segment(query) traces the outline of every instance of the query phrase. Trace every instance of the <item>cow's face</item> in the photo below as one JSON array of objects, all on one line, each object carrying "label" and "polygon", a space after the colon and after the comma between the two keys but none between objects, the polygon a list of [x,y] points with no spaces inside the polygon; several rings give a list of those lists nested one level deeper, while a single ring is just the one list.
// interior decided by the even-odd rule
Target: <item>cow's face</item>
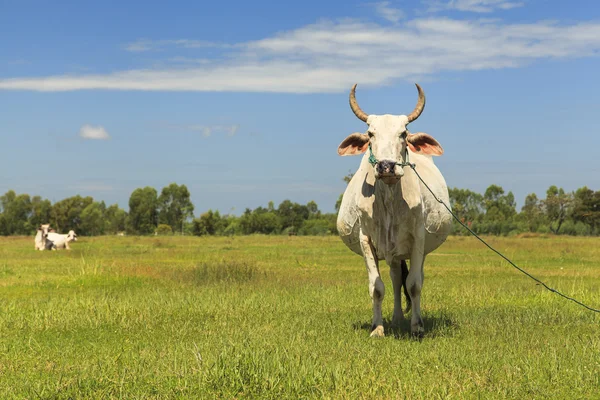
[{"label": "cow's face", "polygon": [[72,230],[71,229],[68,233],[67,240],[72,241],[77,241],[77,237],[76,233]]},{"label": "cow's face", "polygon": [[46,239],[51,228],[50,229],[50,224],[40,224],[39,228],[38,226],[38,231],[41,231],[42,235],[43,238]]},{"label": "cow's face", "polygon": [[367,120],[369,127],[367,131],[371,152],[377,161],[374,167],[375,178],[380,179],[388,184],[393,184],[398,182],[404,173],[403,168],[399,164],[406,161],[406,137],[407,133],[406,129],[407,121],[406,116],[400,116],[384,115],[380,116],[372,115]]},{"label": "cow's face", "polygon": [[359,108],[354,95],[356,84],[352,89],[350,96],[350,105],[357,117],[367,123],[368,128],[366,133],[354,133],[348,136],[338,147],[338,154],[342,156],[362,154],[370,150],[369,156],[373,156],[376,162],[373,166],[375,179],[380,179],[385,183],[390,185],[399,182],[404,173],[402,163],[406,162],[407,148],[416,153],[440,156],[444,151],[433,137],[424,133],[411,134],[407,129],[407,125],[418,117],[423,110],[425,102],[424,95],[419,86],[419,101],[414,111],[408,115],[368,115]]}]

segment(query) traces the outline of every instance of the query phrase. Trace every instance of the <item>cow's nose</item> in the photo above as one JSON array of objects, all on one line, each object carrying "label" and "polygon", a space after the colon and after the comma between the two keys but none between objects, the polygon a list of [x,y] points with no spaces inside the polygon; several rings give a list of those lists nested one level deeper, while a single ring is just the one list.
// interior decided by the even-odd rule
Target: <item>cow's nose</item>
[{"label": "cow's nose", "polygon": [[396,173],[395,172],[395,167],[396,163],[395,161],[385,160],[381,160],[377,165],[377,170],[379,174],[387,175]]}]

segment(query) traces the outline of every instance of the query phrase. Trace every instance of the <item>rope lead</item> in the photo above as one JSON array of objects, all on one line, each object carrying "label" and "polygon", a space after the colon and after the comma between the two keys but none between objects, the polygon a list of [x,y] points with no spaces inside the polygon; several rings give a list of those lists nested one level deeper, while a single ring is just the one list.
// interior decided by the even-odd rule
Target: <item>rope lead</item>
[{"label": "rope lead", "polygon": [[600,310],[591,307],[548,286],[543,282],[519,267],[509,259],[488,244],[466,225],[462,222],[459,219],[451,209],[442,200],[438,198],[417,172],[415,164],[406,163],[415,173],[419,179],[425,186],[438,202],[442,204],[460,225],[466,229],[476,238],[491,250],[508,262],[508,263],[521,272],[541,285],[548,290],[559,295],[568,300],[570,300],[587,309],[596,313],[600,313]]}]

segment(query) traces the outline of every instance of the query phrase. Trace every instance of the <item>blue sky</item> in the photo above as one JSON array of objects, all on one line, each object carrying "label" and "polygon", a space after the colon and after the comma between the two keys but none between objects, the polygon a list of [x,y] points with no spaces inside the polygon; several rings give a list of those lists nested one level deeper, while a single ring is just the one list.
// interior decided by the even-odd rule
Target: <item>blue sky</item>
[{"label": "blue sky", "polygon": [[407,114],[418,99],[414,83],[422,85],[428,101],[422,116],[411,124],[411,132],[428,132],[442,144],[446,154],[434,159],[450,187],[468,188],[482,193],[492,183],[514,192],[519,206],[529,192],[542,197],[552,183],[570,191],[586,185],[600,191],[600,78],[600,5],[596,1],[512,0],[278,2],[256,1],[100,2],[0,1],[0,172],[0,193],[10,190],[42,196],[54,202],[79,193],[128,209],[128,197],[135,188],[149,186],[160,189],[172,182],[189,186],[197,215],[209,209],[240,214],[243,210],[289,199],[303,204],[314,199],[322,211],[333,212],[336,199],[345,187],[342,177],[357,167],[361,158],[337,156],[337,146],[349,133],[365,131],[366,125],[355,117],[348,106],[348,91],[356,82],[358,103],[369,114]]}]

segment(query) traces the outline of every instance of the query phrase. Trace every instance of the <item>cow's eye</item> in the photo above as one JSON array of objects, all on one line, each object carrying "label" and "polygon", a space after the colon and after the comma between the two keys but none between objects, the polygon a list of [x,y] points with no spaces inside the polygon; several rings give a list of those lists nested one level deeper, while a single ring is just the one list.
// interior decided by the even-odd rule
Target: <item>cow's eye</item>
[{"label": "cow's eye", "polygon": [[367,133],[370,139],[371,138],[374,136],[372,132],[368,131]]}]

